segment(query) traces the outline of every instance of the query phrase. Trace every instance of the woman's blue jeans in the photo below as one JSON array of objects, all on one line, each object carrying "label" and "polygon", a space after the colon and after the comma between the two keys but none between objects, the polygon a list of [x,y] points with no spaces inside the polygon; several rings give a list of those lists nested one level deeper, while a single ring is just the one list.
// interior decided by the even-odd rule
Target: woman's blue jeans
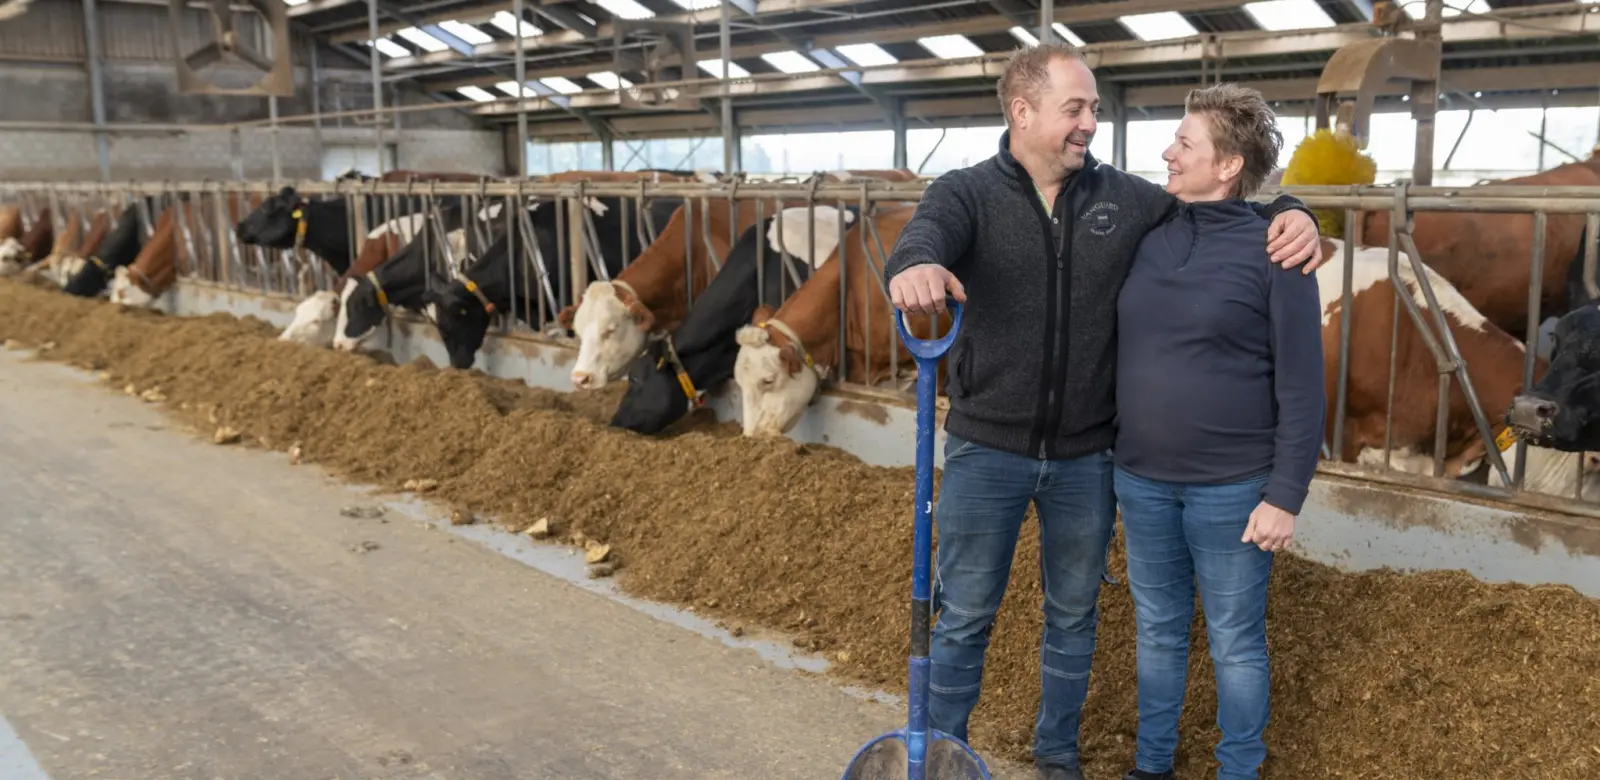
[{"label": "woman's blue jeans", "polygon": [[1214,754],[1221,765],[1217,780],[1254,780],[1266,755],[1263,733],[1269,718],[1269,666],[1265,619],[1272,554],[1241,540],[1252,511],[1260,503],[1267,476],[1226,485],[1191,485],[1150,480],[1116,468],[1114,478],[1125,535],[1129,583],[1136,610],[1138,709],[1136,768],[1156,774],[1173,768],[1185,691],[1196,586],[1203,606],[1218,694],[1217,720],[1222,736]]}]

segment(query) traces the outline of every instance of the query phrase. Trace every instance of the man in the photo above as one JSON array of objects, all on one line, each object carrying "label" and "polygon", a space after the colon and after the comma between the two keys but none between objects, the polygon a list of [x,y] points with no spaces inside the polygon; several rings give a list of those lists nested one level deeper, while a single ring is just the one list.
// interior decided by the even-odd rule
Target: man
[{"label": "man", "polygon": [[[1041,651],[1041,696],[1032,751],[1039,780],[1080,780],[1078,736],[1095,643],[1096,605],[1115,517],[1111,448],[1115,432],[1115,329],[1117,298],[1142,236],[1176,210],[1178,201],[1159,186],[1097,162],[1087,151],[1096,130],[1099,102],[1094,76],[1076,49],[1051,43],[1017,51],[997,84],[1007,128],[994,158],[945,174],[929,185],[913,218],[902,233],[884,269],[892,300],[902,312],[927,313],[944,310],[946,292],[965,306],[962,330],[947,357],[948,435],[936,518],[938,534],[929,726],[966,740],[969,715],[978,700],[988,635],[1008,582],[1016,540],[1030,500],[1039,512],[1045,626]],[[1273,222],[1263,239],[1274,261],[1291,268],[1311,258],[1318,243],[1315,218],[1298,200],[1285,196],[1257,210]]]}]

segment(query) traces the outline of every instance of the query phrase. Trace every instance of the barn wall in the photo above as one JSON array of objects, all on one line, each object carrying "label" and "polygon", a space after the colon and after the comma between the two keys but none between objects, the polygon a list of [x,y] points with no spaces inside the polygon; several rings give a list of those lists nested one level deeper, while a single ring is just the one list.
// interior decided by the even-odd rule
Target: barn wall
[{"label": "barn wall", "polygon": [[[1591,597],[1600,598],[1600,522],[1588,518],[1499,502],[1462,498],[1441,491],[1413,489],[1320,472],[1296,526],[1295,552],[1300,556],[1344,570],[1462,570],[1489,583],[1566,584]],[[797,441],[835,445],[874,465],[907,467],[915,465],[915,408],[831,390],[818,398],[789,436]],[[547,341],[490,334],[474,367],[496,376],[519,379],[531,385],[566,391],[571,388],[568,376],[576,351]],[[182,282],[159,303],[168,311],[185,316],[200,316],[219,311],[254,316],[283,328],[293,317],[294,299],[222,290],[214,285]],[[390,327],[380,328],[371,348],[388,349],[401,364],[424,355],[440,366],[448,362],[435,328],[403,312]],[[731,382],[713,395],[709,405],[720,420],[739,420],[737,393]],[[942,465],[944,434],[935,429],[935,467]]]},{"label": "barn wall", "polygon": [[[91,123],[92,119],[88,78],[81,65],[31,62],[0,65],[0,178],[56,181],[100,178],[93,134],[79,131],[5,128],[5,122]],[[173,68],[164,63],[108,61],[105,67],[106,121],[116,124],[203,125],[261,120],[269,117],[267,98],[176,94]],[[507,170],[502,134],[451,108],[405,113],[399,118],[399,167],[503,175]],[[112,179],[233,179],[230,133],[204,130],[179,134],[121,133],[108,136]],[[370,73],[345,68],[322,70],[321,105],[323,113],[371,108]],[[281,128],[279,151],[285,178],[321,178],[321,162],[312,125],[305,123]],[[271,175],[271,135],[265,129],[240,131],[245,178],[265,178]],[[331,118],[323,121],[323,143],[373,147],[374,136],[369,119]],[[311,114],[310,70],[301,67],[296,73],[297,95],[279,99],[279,117]],[[397,98],[403,106],[433,103],[425,96],[402,91]],[[384,122],[385,142],[394,143],[397,137],[392,117]],[[385,90],[384,105],[394,105],[396,93]],[[236,74],[218,77],[245,83]]]}]

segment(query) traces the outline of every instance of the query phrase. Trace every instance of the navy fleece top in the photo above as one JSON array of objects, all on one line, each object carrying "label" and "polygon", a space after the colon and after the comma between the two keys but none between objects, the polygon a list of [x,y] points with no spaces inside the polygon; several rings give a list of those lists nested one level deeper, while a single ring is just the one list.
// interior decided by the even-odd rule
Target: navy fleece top
[{"label": "navy fleece top", "polygon": [[1145,235],[1119,298],[1116,396],[1118,427],[1114,461],[1129,472],[1151,479],[1181,483],[1226,484],[1270,473],[1263,500],[1293,514],[1299,514],[1315,470],[1324,429],[1325,399],[1320,305],[1316,276],[1272,264],[1265,249],[1266,221],[1241,199],[1183,205],[1178,215]]}]

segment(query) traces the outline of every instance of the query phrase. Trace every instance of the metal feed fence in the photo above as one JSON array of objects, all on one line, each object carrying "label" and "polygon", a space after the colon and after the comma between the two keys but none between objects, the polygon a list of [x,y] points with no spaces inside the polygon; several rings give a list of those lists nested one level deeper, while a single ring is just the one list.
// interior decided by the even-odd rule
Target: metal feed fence
[{"label": "metal feed fence", "polygon": [[[428,284],[455,279],[495,239],[515,232],[522,250],[506,257],[514,294],[497,330],[572,344],[557,322],[557,313],[580,297],[590,280],[612,280],[591,198],[609,198],[622,212],[615,224],[622,257],[611,260],[620,273],[646,248],[682,253],[687,306],[693,307],[697,251],[715,274],[726,260],[713,219],[724,209],[727,248],[738,243],[741,222],[755,224],[758,297],[766,287],[767,219],[785,209],[805,209],[810,256],[784,260],[779,300],[761,302],[777,309],[804,284],[796,260],[814,272],[825,258],[815,256],[816,237],[821,230],[836,230],[836,261],[847,280],[849,261],[867,262],[871,277],[880,278],[893,241],[885,241],[873,219],[880,206],[917,203],[926,182],[824,181],[817,177],[804,181],[655,182],[651,181],[525,181],[294,182],[295,190],[308,199],[343,199],[348,220],[352,263],[373,226],[396,225],[403,245],[423,237]],[[1392,311],[1396,327],[1402,310],[1425,344],[1438,370],[1438,407],[1430,473],[1390,480],[1600,516],[1600,506],[1524,491],[1528,446],[1519,440],[1515,468],[1508,470],[1490,431],[1503,411],[1483,408],[1466,365],[1411,234],[1414,211],[1532,214],[1533,227],[1522,387],[1533,383],[1538,339],[1548,216],[1585,214],[1589,238],[1582,261],[1589,294],[1595,298],[1596,236],[1600,234],[1600,187],[1481,186],[1468,188],[1399,186],[1277,188],[1257,195],[1264,202],[1280,192],[1292,193],[1312,208],[1342,210],[1345,228],[1341,312],[1350,312],[1358,218],[1362,212],[1389,211],[1388,273],[1398,279],[1403,254],[1427,304],[1426,311],[1397,287]],[[233,229],[251,204],[233,213],[226,206],[234,197],[267,198],[278,190],[267,182],[129,182],[125,184],[13,184],[0,188],[0,198],[20,205],[27,225],[47,203],[57,221],[88,203],[115,210],[138,196],[152,196],[158,203],[138,213],[148,238],[154,218],[172,203],[188,202],[197,220],[177,208],[181,277],[272,296],[300,297],[331,288],[336,276],[325,264],[310,262],[309,253],[240,245]],[[1329,401],[1334,433],[1324,444],[1324,471],[1371,478],[1403,473],[1392,458],[1398,327],[1392,328],[1383,467],[1336,461],[1344,446],[1350,366],[1351,317],[1341,315],[1336,393]],[[1458,381],[1490,464],[1510,489],[1479,486],[1444,477],[1450,393]],[[838,369],[825,379],[829,385],[908,401],[913,376],[891,359],[887,383],[869,388],[843,375],[849,353],[846,324],[852,300],[848,282],[839,284]],[[682,222],[681,236],[667,238],[651,206],[665,199]],[[898,331],[890,326],[888,344],[865,339],[860,362],[873,366],[873,352],[899,354]],[[459,257],[445,229],[446,211],[454,208],[471,251]],[[886,289],[877,283],[874,290],[853,293],[881,296],[881,306],[861,305],[866,333],[874,316],[892,316]],[[557,209],[542,235],[532,219],[538,208]],[[1582,499],[1582,458],[1574,458],[1578,487],[1571,499]],[[819,206],[837,210],[831,225],[815,219]],[[782,247],[785,219],[773,222]],[[859,210],[851,225],[844,215],[849,207]],[[555,258],[544,257],[544,245],[554,246]]]}]

